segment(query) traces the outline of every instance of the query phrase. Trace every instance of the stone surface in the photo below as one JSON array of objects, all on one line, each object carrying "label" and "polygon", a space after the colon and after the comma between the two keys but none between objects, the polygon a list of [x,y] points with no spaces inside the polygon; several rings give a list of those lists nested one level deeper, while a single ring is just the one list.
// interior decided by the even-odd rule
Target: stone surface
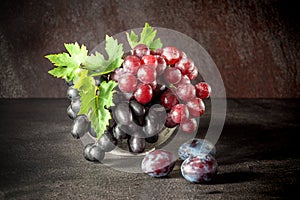
[{"label": "stone surface", "polygon": [[181,1],[177,0],[167,1],[150,0],[146,1],[131,0],[91,1],[70,1],[50,0],[46,2],[34,0],[23,1],[5,0],[0,2],[0,55],[1,59],[0,70],[0,97],[11,98],[24,97],[65,97],[65,83],[52,77],[46,73],[52,68],[52,64],[43,57],[50,53],[58,53],[64,51],[63,43],[77,42],[86,44],[90,51],[105,38],[105,34],[113,35],[132,28],[142,27],[148,21],[152,26],[169,28],[184,33],[200,43],[209,53],[217,65],[225,83],[228,97],[246,98],[267,97],[285,98],[290,97],[300,97],[300,78],[299,67],[300,59],[299,20],[298,7],[296,2],[282,0],[242,1]]},{"label": "stone surface", "polygon": [[[179,167],[182,162],[177,162],[173,170],[166,178],[160,179],[152,178],[145,174],[137,174],[121,172],[100,164],[91,163],[85,160],[82,154],[83,144],[78,140],[73,139],[70,133],[72,123],[65,112],[68,105],[68,99],[32,99],[6,100],[0,99],[0,199],[132,199],[279,199],[283,198],[290,199],[295,196],[299,196],[300,176],[300,155],[298,149],[299,122],[300,110],[298,106],[300,99],[288,100],[290,99],[281,100],[263,99],[259,100],[243,99],[228,100],[228,110],[224,129],[216,146],[217,150],[216,158],[219,164],[218,173],[213,182],[209,184],[190,184],[181,176]],[[209,111],[203,115],[199,132],[204,134],[209,118]],[[200,133],[198,137],[204,137]]]}]

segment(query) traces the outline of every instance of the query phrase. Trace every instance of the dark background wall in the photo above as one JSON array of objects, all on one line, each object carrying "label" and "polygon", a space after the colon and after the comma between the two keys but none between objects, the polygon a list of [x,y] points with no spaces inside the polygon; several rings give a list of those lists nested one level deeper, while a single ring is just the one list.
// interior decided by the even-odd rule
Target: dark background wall
[{"label": "dark background wall", "polygon": [[87,48],[91,50],[104,39],[105,34],[113,35],[131,28],[142,27],[146,21],[153,26],[173,29],[188,35],[201,44],[209,53],[217,65],[224,81],[228,97],[237,98],[289,98],[300,97],[300,54],[298,8],[296,3],[287,0],[275,1],[262,0],[258,1],[183,1],[177,0],[169,1],[149,0],[151,1],[127,0],[119,1],[115,0],[107,1],[101,0],[87,1],[75,0],[71,1],[57,0],[42,1],[38,0],[18,1],[1,0],[0,11],[0,97],[8,98],[65,97],[66,87],[63,81],[51,77],[47,72],[53,65],[43,57],[50,53],[58,53],[64,51],[63,42],[77,42],[86,44]]}]

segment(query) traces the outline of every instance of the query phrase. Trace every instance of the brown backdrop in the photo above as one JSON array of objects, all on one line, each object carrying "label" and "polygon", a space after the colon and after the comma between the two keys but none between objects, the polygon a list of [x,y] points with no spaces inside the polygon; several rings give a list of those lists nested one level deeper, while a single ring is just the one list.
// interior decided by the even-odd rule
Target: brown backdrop
[{"label": "brown backdrop", "polygon": [[176,0],[170,1],[152,0],[148,1],[130,0],[116,1],[83,1],[79,0],[75,1],[52,0],[45,2],[37,0],[21,1],[1,1],[0,14],[1,18],[0,31],[0,97],[10,98],[65,97],[66,87],[63,81],[51,77],[47,72],[53,66],[44,58],[45,54],[63,52],[63,42],[77,42],[86,44],[90,50],[103,40],[106,34],[113,35],[131,28],[142,27],[146,21],[153,26],[169,28],[186,34],[200,43],[209,53],[219,68],[224,81],[228,97],[235,98],[289,98],[300,97],[300,73],[299,65],[300,61],[299,24],[296,13],[298,9],[296,4],[286,0],[278,1],[183,1]]}]

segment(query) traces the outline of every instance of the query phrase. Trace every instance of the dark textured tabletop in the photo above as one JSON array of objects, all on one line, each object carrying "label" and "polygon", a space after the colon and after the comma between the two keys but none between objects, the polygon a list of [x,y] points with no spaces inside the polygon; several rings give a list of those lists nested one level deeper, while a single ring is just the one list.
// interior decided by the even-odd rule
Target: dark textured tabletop
[{"label": "dark textured tabletop", "polygon": [[[178,166],[165,178],[160,179],[152,178],[144,174],[127,173],[115,170],[104,165],[91,163],[85,160],[82,155],[83,146],[80,140],[73,139],[70,133],[72,121],[66,116],[66,109],[69,102],[65,99],[17,99],[13,100],[3,99],[0,102],[0,199],[275,199],[300,197],[299,185],[300,181],[300,154],[298,150],[299,141],[297,139],[300,130],[299,119],[300,110],[299,106],[299,99],[229,99],[225,126],[216,146],[217,152],[216,158],[219,164],[219,172],[214,181],[208,184],[193,184],[188,182],[181,176]],[[205,120],[209,113],[203,116]]]}]

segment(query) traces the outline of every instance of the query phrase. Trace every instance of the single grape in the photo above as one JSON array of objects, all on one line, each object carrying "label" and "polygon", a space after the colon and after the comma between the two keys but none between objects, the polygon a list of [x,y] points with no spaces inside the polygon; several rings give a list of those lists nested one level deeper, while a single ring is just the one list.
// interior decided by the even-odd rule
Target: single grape
[{"label": "single grape", "polygon": [[145,122],[145,126],[143,127],[143,131],[145,135],[145,137],[150,137],[157,134],[161,131],[162,127],[163,124],[164,126],[164,121],[162,121],[158,123],[153,121],[148,117],[146,117]]},{"label": "single grape", "polygon": [[190,115],[194,117],[198,117],[204,114],[205,110],[205,105],[203,101],[199,98],[195,98],[191,100],[186,103],[187,106],[189,111]]},{"label": "single grape", "polygon": [[98,144],[103,151],[108,152],[112,151],[114,148],[115,150],[115,148],[117,144],[117,140],[113,137],[112,136],[111,134],[106,131],[104,133],[98,141]]},{"label": "single grape", "polygon": [[87,116],[85,115],[79,115],[74,119],[73,123],[71,133],[74,138],[78,139],[84,135],[85,133],[89,131],[90,127],[90,121],[89,121]]},{"label": "single grape", "polygon": [[141,63],[144,65],[151,65],[155,67],[155,69],[158,63],[157,58],[155,56],[151,55],[146,55],[141,58]]},{"label": "single grape", "polygon": [[161,149],[157,149],[147,154],[142,161],[141,166],[143,172],[153,177],[162,177],[166,176],[173,170],[175,163],[177,159],[175,155],[174,155],[170,152]]},{"label": "single grape", "polygon": [[147,84],[152,82],[156,80],[156,70],[154,66],[152,65],[142,65],[139,69],[137,73],[137,78],[143,83]]},{"label": "single grape", "polygon": [[72,105],[68,106],[67,111],[67,113],[70,119],[74,120],[76,118],[77,114],[78,113],[76,113],[72,110],[71,106]]},{"label": "single grape", "polygon": [[216,153],[216,149],[214,145],[207,140],[206,140],[195,138],[192,139],[184,143],[179,147],[178,152],[179,157],[183,160],[184,160],[191,156],[196,156],[202,154],[210,154],[214,157]]},{"label": "single grape", "polygon": [[119,88],[122,92],[127,93],[131,93],[135,91],[138,83],[138,81],[135,76],[129,73],[127,73],[125,74],[119,78],[118,85]]},{"label": "single grape", "polygon": [[128,139],[128,143],[129,151],[135,153],[141,153],[145,150],[146,142],[145,144],[145,139],[143,138],[137,137],[133,135]]},{"label": "single grape", "polygon": [[193,71],[195,67],[194,62],[190,59],[186,58],[182,58],[180,61],[175,64],[175,68],[179,69],[181,71],[182,75],[184,75],[191,74]]},{"label": "single grape", "polygon": [[113,116],[115,120],[118,124],[125,125],[129,125],[132,121],[132,114],[130,109],[129,106],[128,102],[123,102],[119,104],[112,108],[113,112]]},{"label": "single grape", "polygon": [[169,110],[170,109],[174,106],[179,103],[179,102],[176,95],[169,89],[163,93],[162,94],[160,98],[160,101],[161,105],[165,107],[165,109]]},{"label": "single grape", "polygon": [[182,77],[181,71],[176,68],[170,67],[168,67],[164,72],[163,77],[164,75],[164,80],[169,84],[175,84],[179,83]]},{"label": "single grape", "polygon": [[178,104],[173,107],[172,108],[170,112],[170,114],[172,121],[176,123],[180,123],[188,119],[189,118],[189,114],[187,106],[183,104]]},{"label": "single grape", "polygon": [[130,56],[126,56],[123,62],[123,67],[125,71],[130,73],[134,75],[136,75],[139,68],[141,64],[141,61],[139,57],[132,55],[128,55]]},{"label": "single grape", "polygon": [[133,117],[133,121],[139,125],[142,126],[144,125],[144,116],[146,111],[145,110],[144,106],[136,101],[137,100],[131,100],[129,103],[131,111],[132,111]]},{"label": "single grape", "polygon": [[118,140],[126,139],[128,137],[126,133],[127,132],[125,132],[119,127],[122,125],[116,125],[113,129],[113,136]]},{"label": "single grape", "polygon": [[74,100],[79,97],[79,93],[78,90],[73,88],[74,87],[69,87],[67,91],[67,98],[71,100]]},{"label": "single grape", "polygon": [[211,181],[213,178],[217,173],[217,169],[218,165],[216,160],[212,155],[208,154],[199,154],[201,155],[188,157],[182,164],[181,167],[181,172],[184,178],[190,182],[197,183],[201,183]]},{"label": "single grape", "polygon": [[93,144],[92,147],[91,147],[89,152],[91,160],[95,162],[100,162],[104,159],[105,153],[101,148],[99,145],[95,144]]},{"label": "single grape", "polygon": [[202,99],[204,99],[210,97],[211,92],[211,88],[209,84],[205,82],[201,82],[195,85],[196,91],[197,98],[198,97]]},{"label": "single grape", "polygon": [[91,144],[87,144],[84,148],[83,155],[85,159],[89,161],[93,161],[93,159],[90,153],[90,151],[93,145],[93,143],[89,143]]},{"label": "single grape", "polygon": [[183,85],[178,85],[177,90],[176,88],[176,93],[178,96],[178,97],[184,101],[189,101],[189,100],[194,98],[196,94],[196,90],[194,86],[191,84],[181,84]]},{"label": "single grape", "polygon": [[77,116],[78,112],[79,113],[81,105],[81,102],[80,97],[78,97],[74,99],[71,101],[71,108]]},{"label": "single grape", "polygon": [[195,131],[196,131],[197,127],[197,122],[195,118],[191,118],[186,120],[182,122],[181,121],[180,128],[181,130],[186,133],[191,133]]},{"label": "single grape", "polygon": [[150,55],[150,49],[144,44],[138,44],[132,51],[132,55],[134,55],[140,58],[141,58],[146,55]]},{"label": "single grape", "polygon": [[181,57],[179,56],[181,56],[179,50],[175,47],[170,46],[163,48],[163,50],[161,56],[165,59],[167,64],[170,65],[172,65],[179,61]]},{"label": "single grape", "polygon": [[98,162],[102,161],[104,158],[105,154],[103,150],[96,144],[90,143],[92,144],[87,144],[84,148],[83,154],[85,159],[89,161]]},{"label": "single grape", "polygon": [[157,64],[156,68],[157,76],[161,75],[165,72],[164,71],[167,67],[166,61],[161,57],[161,56],[157,55],[155,56],[157,60]]},{"label": "single grape", "polygon": [[145,104],[151,101],[153,95],[153,91],[150,85],[146,84],[141,84],[136,88],[138,89],[134,92],[134,96],[137,101],[138,102],[142,104]]}]

